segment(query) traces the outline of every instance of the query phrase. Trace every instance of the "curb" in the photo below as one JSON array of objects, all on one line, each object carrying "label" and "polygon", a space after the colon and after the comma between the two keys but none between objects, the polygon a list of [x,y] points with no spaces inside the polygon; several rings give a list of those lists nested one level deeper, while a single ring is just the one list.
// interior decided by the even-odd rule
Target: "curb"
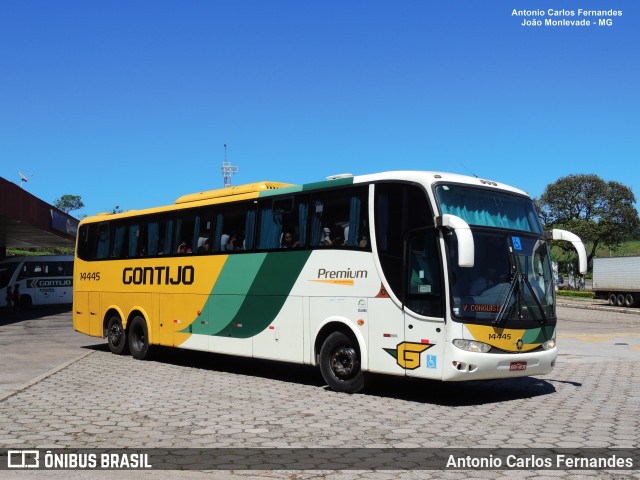
[{"label": "curb", "polygon": [[560,301],[556,298],[556,306],[562,307],[582,309],[589,310],[596,310],[614,312],[627,314],[634,315],[640,315],[640,308],[636,308],[614,307],[606,305],[595,305],[586,303],[582,304],[578,302],[572,302]]},{"label": "curb", "polygon": [[38,383],[44,379],[60,371],[90,355],[96,352],[94,351],[83,352],[82,354],[39,375],[22,384],[18,385],[13,391],[4,394],[0,394],[0,402],[5,400],[10,397],[19,393]]}]

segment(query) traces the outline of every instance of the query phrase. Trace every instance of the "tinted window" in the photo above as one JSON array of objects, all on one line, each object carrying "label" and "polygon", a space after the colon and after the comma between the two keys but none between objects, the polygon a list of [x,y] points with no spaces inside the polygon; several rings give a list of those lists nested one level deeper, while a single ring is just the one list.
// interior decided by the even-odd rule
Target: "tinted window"
[{"label": "tinted window", "polygon": [[308,196],[302,197],[290,197],[261,201],[259,218],[260,224],[257,247],[259,249],[292,248],[302,248],[307,246],[308,204]]},{"label": "tinted window", "polygon": [[255,206],[253,203],[237,204],[222,206],[216,209],[215,218],[215,228],[212,239],[214,252],[221,252],[228,253],[252,250],[254,240],[256,211]]},{"label": "tinted window", "polygon": [[433,216],[425,192],[419,187],[408,184],[389,184],[376,184],[375,193],[376,236],[380,262],[385,276],[391,289],[398,298],[402,298],[404,242],[409,231],[433,225]]},{"label": "tinted window", "polygon": [[0,265],[0,288],[4,288],[8,286],[15,271],[19,264],[19,262],[5,262]]},{"label": "tinted window", "polygon": [[311,207],[312,213],[310,225],[310,247],[349,247],[370,248],[369,241],[369,232],[367,210],[367,186],[347,189],[334,190],[313,195]]}]

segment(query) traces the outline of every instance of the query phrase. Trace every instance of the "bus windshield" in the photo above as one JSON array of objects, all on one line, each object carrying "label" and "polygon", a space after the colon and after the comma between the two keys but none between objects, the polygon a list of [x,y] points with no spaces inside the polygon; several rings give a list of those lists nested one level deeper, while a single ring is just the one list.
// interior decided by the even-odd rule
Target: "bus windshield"
[{"label": "bus windshield", "polygon": [[19,266],[20,262],[2,262],[0,265],[0,288],[4,288],[8,286],[10,282],[17,267]]},{"label": "bus windshield", "polygon": [[453,184],[437,185],[435,191],[442,214],[451,214],[459,217],[472,226],[481,226],[508,229],[543,234],[543,230],[532,202],[528,197],[487,189]]},{"label": "bus windshield", "polygon": [[488,323],[498,327],[516,322],[530,326],[534,323],[542,324],[555,320],[553,281],[548,245],[544,240],[542,227],[531,199],[525,196],[489,189],[453,184],[440,184],[435,190],[441,212],[460,217],[472,227],[476,255],[473,268],[459,267],[456,235],[446,236],[451,254],[452,284],[452,315],[458,320],[470,323]]},{"label": "bus windshield", "polygon": [[474,268],[463,268],[458,266],[457,257],[457,247],[455,235],[448,236],[449,250],[452,254],[450,266],[452,274],[453,317],[468,323],[488,323],[499,327],[508,325],[513,329],[515,321],[524,327],[533,323],[544,324],[555,319],[553,280],[550,257],[547,243],[539,237],[530,235],[475,230],[473,234],[477,252],[482,252],[482,256],[477,254]]}]

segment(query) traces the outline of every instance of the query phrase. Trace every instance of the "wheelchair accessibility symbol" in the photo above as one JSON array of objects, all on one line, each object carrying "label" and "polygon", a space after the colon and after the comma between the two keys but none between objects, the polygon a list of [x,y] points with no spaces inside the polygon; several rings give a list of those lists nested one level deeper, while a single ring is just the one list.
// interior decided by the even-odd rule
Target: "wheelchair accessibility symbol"
[{"label": "wheelchair accessibility symbol", "polygon": [[522,246],[520,237],[516,236],[512,236],[512,240],[513,248],[518,251],[520,251],[522,250]]},{"label": "wheelchair accessibility symbol", "polygon": [[427,359],[426,366],[428,368],[433,368],[433,369],[437,368],[437,356],[435,355],[427,355],[426,361]]}]

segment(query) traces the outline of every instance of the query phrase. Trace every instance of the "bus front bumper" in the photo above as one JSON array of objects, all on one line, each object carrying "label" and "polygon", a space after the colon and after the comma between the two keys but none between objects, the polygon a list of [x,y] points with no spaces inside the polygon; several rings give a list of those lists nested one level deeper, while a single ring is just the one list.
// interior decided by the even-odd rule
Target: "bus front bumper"
[{"label": "bus front bumper", "polygon": [[446,361],[443,366],[442,379],[446,381],[460,381],[518,377],[549,374],[554,368],[558,353],[557,347],[549,350],[517,354],[489,353],[468,352],[460,349],[451,344],[447,344],[445,357]]}]

